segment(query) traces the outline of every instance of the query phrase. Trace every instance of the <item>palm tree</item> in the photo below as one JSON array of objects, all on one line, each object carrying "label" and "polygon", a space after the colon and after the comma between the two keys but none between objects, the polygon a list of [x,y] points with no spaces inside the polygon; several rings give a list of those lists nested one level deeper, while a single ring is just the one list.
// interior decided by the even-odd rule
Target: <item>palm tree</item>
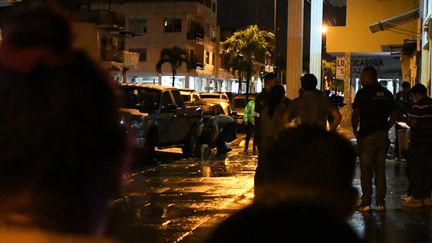
[{"label": "palm tree", "polygon": [[175,77],[177,73],[178,67],[179,69],[184,62],[189,72],[189,70],[194,67],[190,64],[190,62],[191,58],[189,58],[186,50],[181,48],[177,46],[175,46],[171,48],[163,48],[160,54],[160,59],[156,65],[156,71],[161,74],[163,64],[168,63],[171,65],[172,77],[172,85],[174,88],[175,84]]},{"label": "palm tree", "polygon": [[240,80],[240,89],[241,87],[241,81],[242,77],[246,76],[246,98],[248,101],[249,91],[249,85],[254,69],[254,65],[256,61],[260,61],[264,62],[267,53],[271,53],[273,51],[274,39],[274,35],[267,31],[262,30],[261,31],[257,25],[253,25],[246,28],[246,29],[235,32],[232,36],[222,43],[221,48],[222,64],[224,69],[238,75]]}]

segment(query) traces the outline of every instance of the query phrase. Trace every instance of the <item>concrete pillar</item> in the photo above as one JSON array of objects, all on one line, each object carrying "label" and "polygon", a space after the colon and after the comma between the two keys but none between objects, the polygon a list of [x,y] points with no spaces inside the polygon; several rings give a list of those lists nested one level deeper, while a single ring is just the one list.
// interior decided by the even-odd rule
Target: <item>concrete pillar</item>
[{"label": "concrete pillar", "polygon": [[187,90],[190,86],[190,74],[188,73],[186,73],[185,78],[185,82],[184,86]]},{"label": "concrete pillar", "polygon": [[298,91],[300,88],[300,79],[302,72],[303,44],[303,24],[304,8],[304,4],[303,0],[289,0],[288,3],[288,31],[287,38],[287,73],[286,88],[287,96],[292,99],[298,97]]},{"label": "concrete pillar", "polygon": [[353,91],[352,93],[351,78],[351,53],[346,53],[344,57],[345,68],[344,73],[344,103],[346,104],[342,109],[341,107],[342,119],[340,126],[344,128],[351,128],[351,124],[352,102],[352,97]]},{"label": "concrete pillar", "polygon": [[429,86],[429,81],[431,77],[430,74],[430,51],[425,49],[422,49],[421,70],[421,83],[427,87]]},{"label": "concrete pillar", "polygon": [[321,28],[323,24],[323,0],[311,0],[311,22],[310,45],[310,61],[309,72],[317,77],[318,83],[317,89],[321,89],[321,71],[322,63],[321,58],[322,60],[322,32]]}]

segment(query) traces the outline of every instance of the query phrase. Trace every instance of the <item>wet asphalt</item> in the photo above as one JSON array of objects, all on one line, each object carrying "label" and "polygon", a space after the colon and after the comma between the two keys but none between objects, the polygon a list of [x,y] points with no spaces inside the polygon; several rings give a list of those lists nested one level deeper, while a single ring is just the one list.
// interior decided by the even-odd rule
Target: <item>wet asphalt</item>
[{"label": "wet asphalt", "polygon": [[[180,149],[166,149],[157,152],[158,163],[133,169],[124,175],[124,187],[123,196],[116,200],[115,207],[108,233],[122,242],[134,243],[183,242],[203,242],[215,226],[236,211],[252,203],[253,199],[253,177],[255,172],[257,157],[253,155],[243,155],[244,136],[240,134],[239,139],[231,144],[233,149],[225,159],[219,159],[211,158],[207,160],[182,158]],[[403,208],[400,204],[400,196],[406,193],[407,183],[405,175],[406,161],[395,161],[390,155],[386,165],[387,181],[387,187],[386,210],[382,212],[372,211],[367,213],[355,212],[349,221],[354,229],[366,242],[387,243],[411,243],[432,242],[432,208],[426,207],[414,209]],[[358,167],[353,184],[360,191],[360,175]]]}]

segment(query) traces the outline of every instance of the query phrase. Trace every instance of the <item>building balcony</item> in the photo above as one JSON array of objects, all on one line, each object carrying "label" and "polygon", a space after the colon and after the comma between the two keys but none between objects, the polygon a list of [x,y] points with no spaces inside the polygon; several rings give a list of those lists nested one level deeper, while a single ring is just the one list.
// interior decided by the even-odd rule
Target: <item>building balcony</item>
[{"label": "building balcony", "polygon": [[187,39],[189,40],[204,39],[204,32],[201,32],[191,31],[187,33]]},{"label": "building balcony", "polygon": [[110,29],[124,29],[126,24],[125,16],[116,12],[111,11],[107,10],[81,10],[74,12],[75,21],[80,22],[93,23],[99,26],[100,27]]},{"label": "building balcony", "polygon": [[115,50],[115,51],[111,50],[101,51],[101,60],[104,62],[112,62],[121,63],[123,67],[128,68],[135,67],[138,65],[139,61],[139,53],[132,52],[126,51]]}]

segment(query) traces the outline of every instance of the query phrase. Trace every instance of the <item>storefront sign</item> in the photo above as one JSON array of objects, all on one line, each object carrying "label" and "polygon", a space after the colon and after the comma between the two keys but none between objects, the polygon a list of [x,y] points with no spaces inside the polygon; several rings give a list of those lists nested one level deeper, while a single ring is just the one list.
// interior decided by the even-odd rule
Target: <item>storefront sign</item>
[{"label": "storefront sign", "polygon": [[384,66],[384,62],[383,62],[382,58],[374,58],[366,57],[364,58],[353,58],[351,61],[351,75],[355,77],[359,77],[361,73],[362,69],[368,66],[371,66],[377,69],[377,70]]},{"label": "storefront sign", "polygon": [[344,57],[337,57],[336,62],[336,79],[340,80],[344,80],[345,76],[345,61]]}]

